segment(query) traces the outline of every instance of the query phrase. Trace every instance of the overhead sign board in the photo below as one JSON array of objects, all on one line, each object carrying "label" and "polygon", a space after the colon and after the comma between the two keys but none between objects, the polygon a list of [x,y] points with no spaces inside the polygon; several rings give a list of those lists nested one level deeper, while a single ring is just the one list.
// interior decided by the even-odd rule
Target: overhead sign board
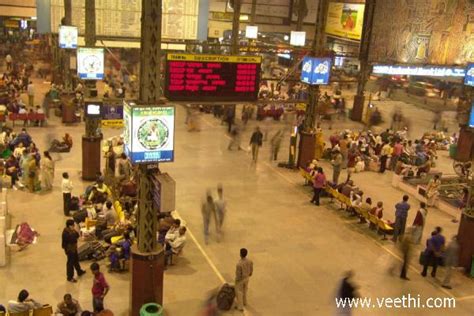
[{"label": "overhead sign board", "polygon": [[362,35],[364,13],[365,5],[363,4],[353,4],[334,2],[330,2],[328,7],[327,20],[325,31],[327,34],[355,40],[360,40]]},{"label": "overhead sign board", "polygon": [[246,27],[245,36],[246,38],[253,39],[257,39],[258,37],[258,26],[253,26],[247,25]]},{"label": "overhead sign board", "polygon": [[470,86],[474,86],[474,63],[469,63],[466,69],[465,73],[465,77],[464,84]]},{"label": "overhead sign board", "polygon": [[311,85],[325,85],[329,84],[330,73],[331,69],[331,58],[316,58],[307,56],[303,58],[301,77],[301,81]]},{"label": "overhead sign board", "polygon": [[453,67],[435,66],[419,66],[397,65],[374,65],[372,73],[375,74],[398,75],[426,76],[435,77],[464,77],[466,73],[466,69],[462,68]]},{"label": "overhead sign board", "polygon": [[60,26],[59,29],[59,44],[60,48],[71,49],[76,49],[78,44],[78,28],[74,26]]},{"label": "overhead sign board", "polygon": [[78,75],[80,79],[89,80],[102,80],[104,77],[104,48],[92,48],[80,47],[77,51],[77,69]]},{"label": "overhead sign board", "polygon": [[188,101],[192,100],[215,101],[253,101],[257,100],[258,90],[260,78],[261,56],[234,56],[212,55],[172,54],[167,54],[165,88],[165,95],[169,100],[176,101]]},{"label": "overhead sign board", "polygon": [[175,108],[171,106],[141,106],[129,103],[124,103],[124,119],[125,129],[124,133],[125,149],[127,156],[131,159],[132,163],[143,163],[172,162],[174,159],[174,137],[175,115]]},{"label": "overhead sign board", "polygon": [[290,36],[290,45],[297,46],[305,46],[306,36],[306,32],[302,31],[291,31]]}]

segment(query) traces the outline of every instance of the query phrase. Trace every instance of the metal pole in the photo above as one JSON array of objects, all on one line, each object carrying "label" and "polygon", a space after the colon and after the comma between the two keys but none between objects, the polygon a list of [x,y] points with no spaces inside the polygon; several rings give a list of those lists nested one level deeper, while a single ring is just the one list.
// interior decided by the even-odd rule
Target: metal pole
[{"label": "metal pole", "polygon": [[[320,55],[324,52],[325,38],[324,29],[326,22],[326,17],[328,5],[328,0],[319,0],[317,19],[315,25],[315,31],[312,46],[312,56]],[[318,103],[320,92],[319,85],[310,85],[308,90],[309,94],[309,101],[307,105],[306,110],[304,124],[304,129],[306,132],[310,132],[314,129],[315,125],[316,117],[316,110]]]},{"label": "metal pole", "polygon": [[297,5],[298,9],[297,14],[297,18],[296,31],[302,31],[303,29],[304,18],[307,16],[308,12],[308,10],[306,0],[298,0]]},{"label": "metal pole", "polygon": [[[141,103],[146,104],[153,104],[157,105],[160,101],[161,91],[160,81],[161,69],[161,58],[160,54],[161,46],[161,32],[162,0],[142,0],[141,38],[140,65],[140,81],[139,98]],[[153,185],[151,181],[150,170],[143,164],[139,166],[139,176],[138,225],[139,229],[138,234],[138,249],[142,252],[151,252],[156,251],[157,247],[156,237],[157,227],[157,212],[153,209],[152,198],[152,189]]]},{"label": "metal pole", "polygon": [[359,61],[360,59],[360,69],[357,88],[357,93],[354,99],[354,103],[351,118],[356,121],[360,121],[361,120],[364,107],[365,95],[364,97],[365,87],[370,73],[369,56],[372,33],[373,22],[376,4],[376,0],[366,0],[364,15],[364,20],[361,43],[360,46]]},{"label": "metal pole", "polygon": [[252,0],[251,13],[251,17],[250,24],[252,25],[256,25],[256,18],[257,0]]},{"label": "metal pole", "polygon": [[[70,62],[71,54],[70,50],[66,49],[67,50],[63,50],[62,68],[63,80],[66,91],[72,91],[72,76],[70,66]],[[62,25],[72,25],[72,0],[64,0],[64,17],[62,21]]]},{"label": "metal pole", "polygon": [[96,37],[95,4],[95,0],[85,0],[85,15],[86,13],[85,20],[85,45],[89,47],[94,47],[96,43]]},{"label": "metal pole", "polygon": [[234,11],[232,29],[232,54],[236,55],[237,54],[239,53],[239,30],[240,20],[241,4],[241,0],[234,0],[234,4],[233,9]]}]

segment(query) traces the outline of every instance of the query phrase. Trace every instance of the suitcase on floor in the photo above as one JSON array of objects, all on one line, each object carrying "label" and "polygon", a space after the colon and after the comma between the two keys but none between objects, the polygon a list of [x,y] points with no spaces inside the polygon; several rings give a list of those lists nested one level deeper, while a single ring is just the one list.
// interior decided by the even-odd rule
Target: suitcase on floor
[{"label": "suitcase on floor", "polygon": [[226,283],[221,287],[221,288],[218,293],[216,298],[217,306],[220,310],[226,310],[224,311],[230,310],[233,304],[235,297],[235,291],[234,287]]}]

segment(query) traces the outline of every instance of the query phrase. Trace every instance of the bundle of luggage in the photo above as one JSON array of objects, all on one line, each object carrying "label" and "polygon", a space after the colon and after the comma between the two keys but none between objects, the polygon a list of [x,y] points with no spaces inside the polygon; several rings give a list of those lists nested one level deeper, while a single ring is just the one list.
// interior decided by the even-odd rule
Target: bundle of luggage
[{"label": "bundle of luggage", "polygon": [[96,240],[86,242],[85,243],[78,247],[78,251],[79,259],[80,261],[89,260],[93,260],[97,261],[102,259],[106,257],[106,252],[109,246],[107,243]]}]

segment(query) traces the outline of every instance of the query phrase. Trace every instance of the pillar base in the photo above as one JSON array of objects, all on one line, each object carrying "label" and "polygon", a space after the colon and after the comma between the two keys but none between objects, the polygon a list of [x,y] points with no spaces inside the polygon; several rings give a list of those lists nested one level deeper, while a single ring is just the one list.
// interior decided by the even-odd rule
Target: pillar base
[{"label": "pillar base", "polygon": [[147,303],[157,303],[163,306],[163,283],[164,261],[165,257],[163,249],[149,253],[143,253],[139,251],[136,245],[132,245],[131,258],[130,275],[131,279],[130,286],[130,315],[139,315],[140,308]]},{"label": "pillar base", "polygon": [[459,260],[459,266],[464,268],[468,274],[471,270],[472,258],[474,254],[474,217],[472,217],[462,214],[461,218],[457,237],[460,245]]},{"label": "pillar base", "polygon": [[363,112],[364,108],[365,96],[363,95],[357,95],[355,96],[354,97],[354,101],[351,115],[351,119],[354,121],[356,121],[360,122],[362,119]]},{"label": "pillar base", "polygon": [[299,144],[298,153],[297,167],[302,168],[306,168],[307,164],[314,159],[315,147],[315,134],[311,133],[302,132],[298,135],[300,136],[300,140]]},{"label": "pillar base", "polygon": [[101,137],[89,137],[83,136],[82,139],[82,180],[93,181],[97,179],[97,175],[100,171],[101,149]]}]

